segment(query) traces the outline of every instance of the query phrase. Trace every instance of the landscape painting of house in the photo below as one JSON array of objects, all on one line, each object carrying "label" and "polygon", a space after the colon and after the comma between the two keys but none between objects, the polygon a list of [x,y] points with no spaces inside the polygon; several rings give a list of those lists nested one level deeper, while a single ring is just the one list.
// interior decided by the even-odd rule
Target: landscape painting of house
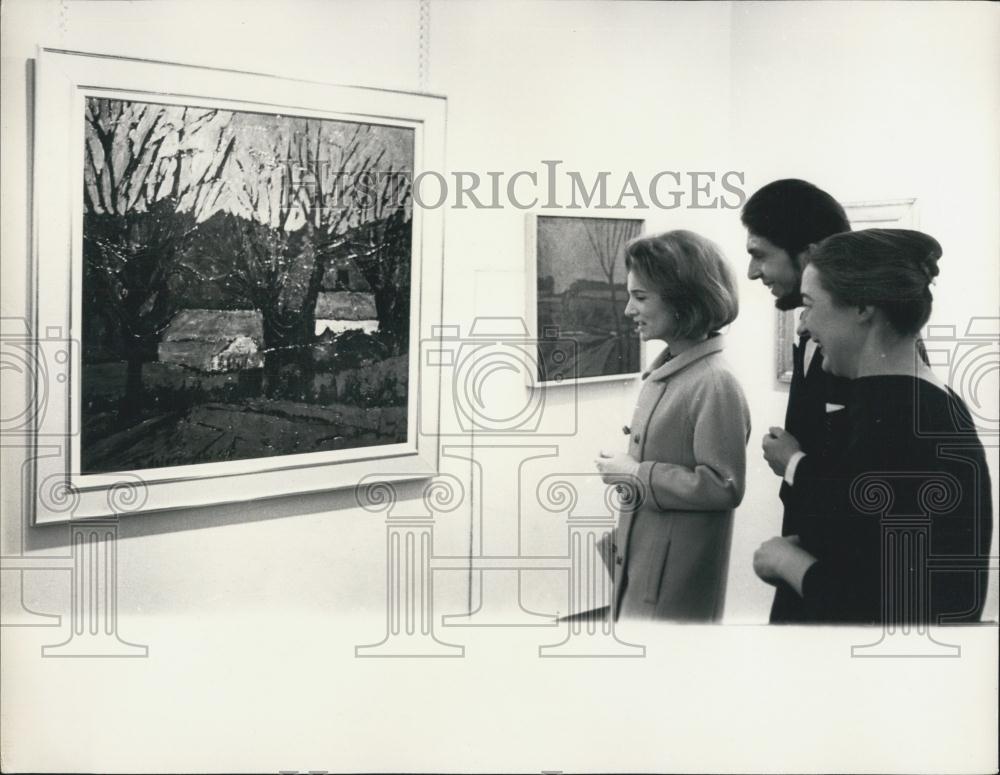
[{"label": "landscape painting of house", "polygon": [[83,201],[83,279],[81,472],[97,473],[307,453],[406,442],[411,298],[413,128],[89,97],[85,113]]},{"label": "landscape painting of house", "polygon": [[374,296],[368,283],[349,257],[344,257],[334,263],[324,276],[322,289],[318,297],[315,316],[315,333],[318,337],[327,331],[337,334],[350,329],[360,330],[374,335],[378,330],[378,319]]},{"label": "landscape painting of house", "polygon": [[162,363],[171,363],[207,372],[241,371],[264,367],[262,317],[259,312],[239,310],[196,310],[186,309],[177,313],[168,325],[158,348],[158,360]]},{"label": "landscape painting of house", "polygon": [[633,324],[623,314],[628,300],[624,254],[625,244],[641,232],[643,221],[639,219],[550,216],[537,216],[535,224],[536,308],[538,344],[538,378],[540,382],[609,377],[634,374],[640,370],[640,346]]}]

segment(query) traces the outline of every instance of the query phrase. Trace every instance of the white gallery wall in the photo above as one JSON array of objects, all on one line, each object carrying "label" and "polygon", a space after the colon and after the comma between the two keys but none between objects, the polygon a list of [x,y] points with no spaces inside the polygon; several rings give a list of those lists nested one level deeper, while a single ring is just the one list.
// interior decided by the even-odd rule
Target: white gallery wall
[{"label": "white gallery wall", "polygon": [[[998,307],[997,265],[998,156],[990,150],[997,123],[998,68],[992,66],[995,16],[982,6],[835,7],[825,4],[442,3],[431,5],[429,89],[449,97],[447,158],[450,172],[530,171],[545,179],[543,160],[560,160],[558,202],[570,202],[564,171],[578,171],[586,182],[607,170],[612,202],[630,171],[642,185],[661,170],[742,172],[747,193],[775,177],[800,176],[816,182],[844,201],[916,197],[921,225],[946,247],[932,322],[964,326],[970,314],[988,315]],[[363,85],[418,89],[418,4],[400,1],[383,3],[209,4],[84,2],[7,4],[4,21],[3,317],[15,319],[27,315],[30,62],[37,44]],[[123,611],[182,611],[194,607],[362,607],[381,605],[383,518],[353,507],[353,496],[336,494],[127,519],[120,524]],[[545,401],[559,435],[476,437],[460,444],[509,448],[453,455],[443,466],[480,485],[467,504],[436,524],[437,550],[460,555],[480,523],[519,529],[522,553],[559,554],[565,539],[565,516],[540,508],[530,485],[514,509],[504,489],[513,481],[559,472],[590,473],[598,450],[618,448],[638,387],[633,381],[551,390]],[[690,190],[679,209],[636,208],[630,199],[620,214],[646,218],[646,231],[690,227],[722,244],[741,279],[742,314],[731,332],[730,356],[743,380],[753,412],[749,485],[736,525],[726,620],[765,621],[771,590],[754,578],[749,560],[756,545],[777,531],[779,512],[774,479],[758,454],[760,435],[783,418],[785,390],[773,377],[773,315],[765,289],[746,281],[742,231],[736,209],[692,209]],[[506,202],[502,209],[450,208],[446,215],[445,320],[467,333],[476,317],[527,317],[526,212]],[[65,528],[23,529],[20,481],[24,450],[4,450],[4,546],[42,552],[66,543]],[[525,606],[541,612],[566,612],[563,575],[524,573]],[[446,608],[465,605],[469,595],[460,574],[449,572],[437,588]],[[33,573],[24,593],[42,611],[62,586]],[[515,385],[490,397],[517,410],[527,395]],[[514,468],[528,443],[546,460],[520,473]],[[12,373],[3,384],[7,401],[16,401],[22,388]],[[477,455],[495,458],[486,467],[470,465]],[[889,29],[897,31],[889,54],[884,40]],[[184,556],[187,572],[176,574],[176,557]],[[531,186],[520,188],[522,202],[531,198]],[[933,46],[921,31],[934,30]]]},{"label": "white gallery wall", "polygon": [[[995,142],[1000,133],[1000,14],[988,4],[473,2],[431,0],[426,42],[427,91],[448,96],[447,173],[526,170],[544,177],[543,160],[558,160],[587,180],[607,170],[613,199],[629,171],[642,183],[661,170],[742,172],[746,194],[777,177],[805,177],[845,201],[917,198],[920,227],[938,238],[944,249],[932,323],[964,328],[970,316],[997,316],[1000,308],[1000,155]],[[381,88],[420,91],[421,6],[417,0],[254,2],[101,2],[10,0],[2,5],[2,135],[0,151],[2,218],[0,315],[12,325],[29,315],[31,64],[38,45]],[[156,616],[181,632],[198,631],[206,619],[236,613],[329,619],[385,609],[385,516],[356,507],[353,493],[332,493],[126,518],[118,526],[119,612],[122,622]],[[560,555],[566,551],[566,520],[537,503],[536,485],[547,474],[590,474],[599,449],[619,449],[638,389],[637,380],[550,390],[545,400],[557,433],[448,440],[441,466],[466,488],[461,507],[435,520],[435,553],[464,556],[486,544],[526,555]],[[744,237],[737,209],[641,209],[630,206],[613,214],[646,218],[647,232],[688,227],[720,243],[740,278],[741,314],[729,335],[729,356],[744,386],[752,414],[747,495],[737,513],[725,620],[734,625],[766,623],[772,591],[753,576],[753,549],[781,529],[776,480],[759,455],[760,439],[770,425],[782,424],[787,390],[774,376],[775,317],[768,292],[745,278]],[[500,209],[450,208],[445,215],[444,321],[468,332],[478,317],[525,318],[530,275],[525,254],[527,211],[509,205]],[[23,486],[28,449],[2,438],[0,547],[4,556],[66,554],[68,527],[29,528],[24,518],[31,495]],[[66,616],[70,592],[64,572],[3,573],[3,615],[8,622],[26,610]],[[556,569],[515,575],[521,608],[543,614],[567,612],[566,574]],[[464,613],[482,604],[479,575],[453,569],[435,575],[435,615]],[[308,682],[321,672],[314,662],[293,659],[282,667],[291,680]],[[26,394],[22,375],[3,373],[4,411]],[[489,393],[498,406],[516,409],[526,398],[520,383]],[[310,715],[303,730],[281,727],[281,740],[332,734]],[[784,749],[744,745],[746,767]],[[183,722],[181,738],[212,744],[193,720]],[[472,751],[458,746],[452,770],[478,766]],[[383,770],[414,768],[419,759],[378,759]],[[361,678],[339,688],[352,699],[369,693]],[[586,509],[600,500],[594,479],[580,491]],[[610,729],[603,726],[562,741],[571,748]],[[997,617],[997,573],[992,574],[987,614]],[[629,760],[633,769],[659,769],[656,756]],[[593,758],[577,761],[576,768],[606,769],[614,763]],[[994,514],[999,473],[996,448],[991,450]],[[367,760],[343,753],[341,767],[363,769]],[[24,758],[34,769],[52,768],[54,759]],[[182,751],[166,752],[164,761],[186,767]],[[17,729],[24,734],[42,716],[30,713]],[[946,763],[942,753],[924,751],[922,762]],[[411,679],[389,664],[382,669],[404,684]],[[420,487],[401,486],[402,499],[420,497]],[[418,714],[397,722],[436,727]],[[981,396],[997,395],[995,371]],[[127,770],[132,761],[125,756],[107,767]],[[703,766],[698,756],[669,763]],[[172,700],[196,708],[197,696]],[[504,586],[497,599],[514,608]],[[809,757],[806,744],[788,755]],[[230,744],[242,735],[218,732]],[[288,758],[266,762],[287,769]],[[234,763],[220,754],[219,770]],[[236,656],[230,671],[246,669]],[[755,717],[751,704],[737,712]]]}]

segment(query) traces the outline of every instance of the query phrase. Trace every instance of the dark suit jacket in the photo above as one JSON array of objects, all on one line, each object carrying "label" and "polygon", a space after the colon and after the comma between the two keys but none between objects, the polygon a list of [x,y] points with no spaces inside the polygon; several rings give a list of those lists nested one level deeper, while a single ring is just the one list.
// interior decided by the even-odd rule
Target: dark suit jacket
[{"label": "dark suit jacket", "polygon": [[[823,457],[838,457],[846,442],[847,432],[847,411],[826,412],[827,404],[847,405],[850,381],[824,372],[822,368],[822,355],[815,352],[807,373],[804,368],[804,356],[807,337],[803,336],[793,348],[793,372],[785,418],[785,430],[795,437],[806,454]],[[771,623],[802,621],[802,601],[798,594],[783,582],[777,586],[770,616]],[[804,503],[797,503],[791,488],[782,480],[780,495],[784,508],[782,536],[801,534],[800,517],[806,507]]]}]

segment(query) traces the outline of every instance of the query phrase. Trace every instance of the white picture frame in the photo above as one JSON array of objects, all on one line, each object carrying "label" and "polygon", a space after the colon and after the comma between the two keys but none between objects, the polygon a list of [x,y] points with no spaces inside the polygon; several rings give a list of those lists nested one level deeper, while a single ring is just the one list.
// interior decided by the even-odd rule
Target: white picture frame
[{"label": "white picture frame", "polygon": [[404,442],[314,452],[84,474],[81,468],[81,302],[86,99],[95,97],[310,119],[413,129],[412,176],[444,169],[446,99],[439,96],[319,83],[243,72],[40,47],[35,65],[33,204],[33,326],[36,338],[36,370],[32,376],[36,413],[33,429],[33,522],[37,524],[239,502],[352,487],[375,472],[385,482],[430,477],[438,471],[438,439],[419,430],[438,427],[439,380],[422,378],[416,355],[418,340],[440,324],[442,311],[443,210],[412,206],[410,269],[409,354]]}]

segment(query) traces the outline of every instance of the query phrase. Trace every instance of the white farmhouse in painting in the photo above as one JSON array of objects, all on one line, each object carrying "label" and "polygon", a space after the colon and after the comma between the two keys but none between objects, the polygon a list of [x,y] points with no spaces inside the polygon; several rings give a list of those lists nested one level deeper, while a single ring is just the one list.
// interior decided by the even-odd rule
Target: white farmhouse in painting
[{"label": "white farmhouse in painting", "polygon": [[318,294],[315,315],[315,332],[317,336],[327,331],[336,334],[349,330],[358,330],[368,333],[376,333],[379,327],[373,294],[355,291],[325,291]]},{"label": "white farmhouse in painting", "polygon": [[263,367],[263,324],[261,312],[254,310],[187,309],[177,313],[168,326],[157,350],[160,362],[176,364],[208,372],[236,371]]},{"label": "white farmhouse in painting", "polygon": [[331,263],[322,280],[315,310],[315,333],[318,337],[328,330],[332,335],[351,330],[358,330],[369,334],[377,332],[379,327],[374,296],[368,283],[352,258],[348,256],[338,256]]}]

